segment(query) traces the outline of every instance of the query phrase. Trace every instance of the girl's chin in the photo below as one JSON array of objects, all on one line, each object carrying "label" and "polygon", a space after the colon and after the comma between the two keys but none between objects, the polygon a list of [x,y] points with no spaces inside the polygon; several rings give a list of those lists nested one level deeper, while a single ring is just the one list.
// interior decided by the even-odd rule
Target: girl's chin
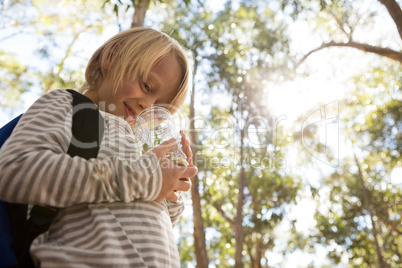
[{"label": "girl's chin", "polygon": [[126,120],[130,125],[131,126],[135,126],[136,122],[136,118],[135,120],[134,117],[130,115],[130,116],[126,118]]}]

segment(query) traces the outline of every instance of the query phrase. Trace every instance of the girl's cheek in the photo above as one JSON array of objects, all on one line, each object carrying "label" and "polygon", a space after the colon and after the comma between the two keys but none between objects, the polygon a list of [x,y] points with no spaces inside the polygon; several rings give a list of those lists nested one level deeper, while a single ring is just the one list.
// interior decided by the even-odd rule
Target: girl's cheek
[{"label": "girl's cheek", "polygon": [[141,95],[142,90],[138,82],[133,82],[129,84],[127,84],[124,88],[124,94],[131,97],[136,97]]}]

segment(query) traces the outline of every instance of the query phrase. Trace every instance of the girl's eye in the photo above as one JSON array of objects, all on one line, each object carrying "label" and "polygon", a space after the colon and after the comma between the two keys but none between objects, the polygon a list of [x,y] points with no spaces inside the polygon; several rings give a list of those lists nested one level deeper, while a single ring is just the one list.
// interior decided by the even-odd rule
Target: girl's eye
[{"label": "girl's eye", "polygon": [[144,83],[144,88],[146,92],[150,92],[151,90],[150,86],[148,85],[150,84]]}]

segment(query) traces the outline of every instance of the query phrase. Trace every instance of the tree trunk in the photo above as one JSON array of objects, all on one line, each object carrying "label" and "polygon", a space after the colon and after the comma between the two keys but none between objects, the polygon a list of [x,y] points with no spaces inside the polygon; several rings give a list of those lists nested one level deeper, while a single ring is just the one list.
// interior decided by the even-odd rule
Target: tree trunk
[{"label": "tree trunk", "polygon": [[235,247],[235,268],[243,268],[242,254],[244,241],[244,232],[242,223],[243,217],[244,192],[245,185],[246,183],[245,179],[244,160],[245,160],[244,153],[244,130],[241,125],[240,130],[240,163],[241,165],[239,179],[239,192],[237,204],[237,209],[235,221],[234,225],[235,237],[236,244]]},{"label": "tree trunk", "polygon": [[141,0],[137,6],[134,6],[135,10],[133,16],[131,27],[131,28],[138,27],[142,27],[144,26],[144,22],[145,16],[149,6],[150,0]]},{"label": "tree trunk", "polygon": [[379,0],[386,8],[391,17],[395,23],[399,34],[401,39],[402,39],[402,10],[401,8],[395,0]]},{"label": "tree trunk", "polygon": [[[206,246],[205,235],[202,215],[201,208],[201,204],[199,190],[199,180],[198,175],[192,179],[192,186],[191,190],[192,196],[193,216],[194,236],[194,243],[197,268],[207,268],[209,263],[208,258]],[[196,146],[198,142],[197,137],[195,130],[194,115],[195,117],[195,88],[193,83],[193,90],[191,95],[190,114],[190,129],[191,127],[190,137],[194,159],[195,166],[197,164],[197,148]],[[195,60],[194,67],[194,74],[196,73],[197,63]]]},{"label": "tree trunk", "polygon": [[257,237],[256,242],[255,255],[254,260],[255,258],[254,267],[255,268],[262,268],[261,263],[262,253],[261,246],[261,242]]},{"label": "tree trunk", "polygon": [[362,188],[363,194],[364,203],[367,211],[368,211],[372,225],[372,232],[373,234],[376,251],[377,257],[377,263],[379,268],[383,268],[386,266],[385,265],[381,251],[381,248],[378,241],[378,234],[376,224],[374,220],[374,214],[371,208],[371,203],[368,191],[364,183],[363,176],[360,165],[356,156],[356,154],[354,154],[355,162],[357,166],[358,170],[358,177]]}]

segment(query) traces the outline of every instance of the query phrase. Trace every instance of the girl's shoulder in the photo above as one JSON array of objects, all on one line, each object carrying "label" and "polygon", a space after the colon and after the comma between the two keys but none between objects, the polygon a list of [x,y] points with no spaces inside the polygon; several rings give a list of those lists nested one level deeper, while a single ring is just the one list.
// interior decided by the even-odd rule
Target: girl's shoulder
[{"label": "girl's shoulder", "polygon": [[42,99],[62,98],[68,97],[66,98],[72,98],[70,93],[67,90],[63,89],[54,89],[47,92],[40,97],[39,100]]},{"label": "girl's shoulder", "polygon": [[30,108],[31,109],[48,107],[52,107],[55,109],[62,108],[60,107],[68,108],[66,107],[71,107],[73,98],[71,94],[67,90],[61,89],[54,89],[44,94],[37,99]]}]

